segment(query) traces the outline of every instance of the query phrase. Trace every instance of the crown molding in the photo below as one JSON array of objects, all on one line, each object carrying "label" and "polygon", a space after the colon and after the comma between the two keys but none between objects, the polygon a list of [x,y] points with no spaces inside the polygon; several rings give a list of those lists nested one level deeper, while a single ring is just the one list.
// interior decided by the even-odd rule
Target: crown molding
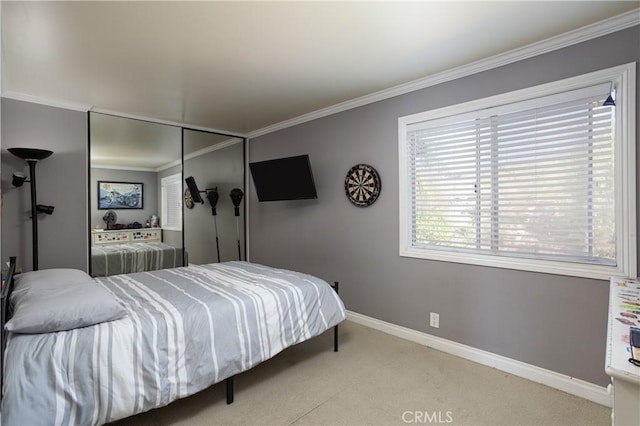
[{"label": "crown molding", "polygon": [[593,39],[638,25],[640,25],[640,8],[619,15],[554,37],[458,67],[395,86],[309,113],[249,132],[248,138],[253,138],[324,117],[408,93],[496,68]]},{"label": "crown molding", "polygon": [[181,164],[185,161],[225,148],[242,142],[242,139],[236,138],[232,138],[234,139],[229,139],[214,145],[198,150],[184,156],[182,161],[176,160],[160,166],[154,169],[154,171],[159,172]]},{"label": "crown molding", "polygon": [[245,138],[248,136],[242,133],[234,132],[212,128],[202,126],[192,125],[180,122],[159,119],[138,115],[119,112],[101,108],[95,108],[95,107],[90,110],[92,112],[121,117],[167,125],[171,126],[180,127],[187,130],[195,130],[220,134],[228,136]]},{"label": "crown molding", "polygon": [[184,155],[184,161],[189,160],[206,154],[212,152],[217,151],[236,144],[242,142],[242,140],[237,138],[229,139],[202,149],[193,152],[189,154]]},{"label": "crown molding", "polygon": [[91,163],[90,166],[91,169],[98,169],[121,170],[130,171],[147,172],[154,172],[158,171],[154,168],[147,167],[129,166],[124,166],[104,164],[98,162],[96,163]]},{"label": "crown molding", "polygon": [[45,97],[35,96],[17,92],[9,91],[2,91],[2,98],[10,99],[43,105],[87,113],[92,107],[92,105],[74,102],[58,99]]},{"label": "crown molding", "polygon": [[97,108],[92,105],[53,98],[37,96],[11,91],[2,91],[2,98],[10,99],[59,108],[83,112],[92,112],[132,119],[179,127],[189,130],[195,130],[216,133],[236,137],[246,138],[247,134],[234,132],[201,126],[191,125],[184,123],[159,119],[143,116],[119,112],[107,109]]}]

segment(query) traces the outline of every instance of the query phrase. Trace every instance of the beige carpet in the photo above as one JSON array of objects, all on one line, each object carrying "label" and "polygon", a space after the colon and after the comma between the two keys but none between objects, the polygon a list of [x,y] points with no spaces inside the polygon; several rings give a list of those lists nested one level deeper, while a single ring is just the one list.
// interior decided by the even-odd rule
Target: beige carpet
[{"label": "beige carpet", "polygon": [[232,424],[255,425],[286,425],[323,424],[334,425],[395,424],[546,425],[609,425],[611,409],[515,376],[376,331],[351,322],[344,322],[340,329],[340,353],[332,352],[332,331],[288,350],[250,371],[236,377],[234,403],[226,406],[224,382],[191,397],[177,401],[167,406],[120,421],[116,425],[211,425]]}]

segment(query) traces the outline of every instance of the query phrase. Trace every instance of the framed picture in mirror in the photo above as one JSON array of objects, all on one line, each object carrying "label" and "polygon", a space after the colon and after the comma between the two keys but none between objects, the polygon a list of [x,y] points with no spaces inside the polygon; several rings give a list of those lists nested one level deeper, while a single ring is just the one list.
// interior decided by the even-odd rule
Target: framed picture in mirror
[{"label": "framed picture in mirror", "polygon": [[122,182],[102,181],[98,181],[98,209],[104,210],[109,209],[143,209],[143,183]]}]

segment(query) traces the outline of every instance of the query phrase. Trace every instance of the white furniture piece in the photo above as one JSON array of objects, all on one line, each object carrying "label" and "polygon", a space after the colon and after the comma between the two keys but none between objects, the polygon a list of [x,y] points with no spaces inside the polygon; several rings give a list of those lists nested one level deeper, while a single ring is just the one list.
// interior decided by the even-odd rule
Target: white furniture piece
[{"label": "white furniture piece", "polygon": [[162,228],[141,228],[139,229],[104,230],[92,230],[92,246],[108,244],[117,244],[141,242],[162,242]]},{"label": "white furniture piece", "polygon": [[613,277],[610,282],[609,314],[607,339],[606,366],[605,370],[612,380],[614,403],[612,415],[612,422],[613,426],[640,425],[640,367],[636,366],[629,362],[631,355],[629,339],[630,327],[640,327],[640,281],[636,279]]}]

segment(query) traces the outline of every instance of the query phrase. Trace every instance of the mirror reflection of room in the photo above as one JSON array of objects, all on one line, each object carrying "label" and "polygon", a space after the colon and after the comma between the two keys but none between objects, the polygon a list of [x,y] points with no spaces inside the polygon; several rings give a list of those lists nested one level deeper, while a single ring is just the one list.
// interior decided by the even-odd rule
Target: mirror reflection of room
[{"label": "mirror reflection of room", "polygon": [[91,257],[90,268],[92,276],[105,276],[124,273],[161,269],[183,265],[182,229],[182,208],[180,200],[181,176],[181,128],[173,126],[91,112],[90,117],[90,224]]}]

